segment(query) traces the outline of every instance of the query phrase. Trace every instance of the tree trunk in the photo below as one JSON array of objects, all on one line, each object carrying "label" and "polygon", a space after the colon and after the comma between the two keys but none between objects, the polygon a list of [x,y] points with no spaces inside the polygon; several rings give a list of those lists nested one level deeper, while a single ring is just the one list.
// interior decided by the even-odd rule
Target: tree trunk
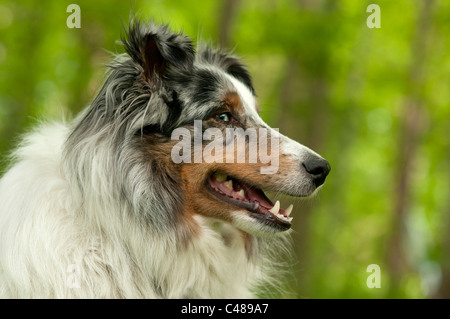
[{"label": "tree trunk", "polygon": [[237,12],[240,2],[240,0],[223,0],[222,8],[218,28],[218,36],[219,46],[222,48],[227,48],[229,44],[231,39],[230,35],[232,30],[233,22],[235,16]]},{"label": "tree trunk", "polygon": [[426,115],[422,97],[422,88],[425,81],[424,70],[428,36],[432,19],[432,13],[433,1],[424,0],[422,8],[418,10],[418,19],[416,31],[412,46],[412,61],[409,72],[408,86],[401,116],[403,120],[400,124],[399,148],[398,159],[396,169],[397,174],[394,204],[394,214],[391,232],[391,236],[388,243],[388,252],[387,261],[392,280],[391,288],[393,293],[398,289],[402,276],[409,270],[409,266],[407,258],[407,253],[404,248],[404,240],[406,236],[406,231],[405,226],[407,221],[411,174],[415,167],[415,157],[419,140],[423,130]]}]

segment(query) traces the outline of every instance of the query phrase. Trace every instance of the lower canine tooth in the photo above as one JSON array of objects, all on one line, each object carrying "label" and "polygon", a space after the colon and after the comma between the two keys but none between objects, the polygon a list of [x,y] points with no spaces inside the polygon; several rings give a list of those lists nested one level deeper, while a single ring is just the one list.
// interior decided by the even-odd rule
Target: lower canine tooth
[{"label": "lower canine tooth", "polygon": [[289,217],[289,216],[293,209],[293,205],[291,204],[285,211],[287,217]]},{"label": "lower canine tooth", "polygon": [[275,204],[269,211],[274,214],[278,214],[280,207],[280,202],[277,200]]},{"label": "lower canine tooth", "polygon": [[237,194],[243,198],[245,198],[245,193],[243,189],[241,189]]}]

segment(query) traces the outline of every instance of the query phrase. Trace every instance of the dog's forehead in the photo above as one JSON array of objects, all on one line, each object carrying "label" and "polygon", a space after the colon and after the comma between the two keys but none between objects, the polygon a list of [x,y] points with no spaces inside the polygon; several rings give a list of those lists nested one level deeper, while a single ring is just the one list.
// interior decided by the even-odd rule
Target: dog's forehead
[{"label": "dog's forehead", "polygon": [[191,77],[190,84],[185,91],[184,89],[181,98],[186,102],[182,114],[184,118],[191,118],[200,119],[210,112],[212,108],[216,107],[222,103],[232,93],[236,95],[239,101],[231,105],[241,105],[244,112],[249,118],[259,118],[257,110],[256,99],[252,92],[243,82],[219,68],[214,66],[209,65],[198,67]]}]

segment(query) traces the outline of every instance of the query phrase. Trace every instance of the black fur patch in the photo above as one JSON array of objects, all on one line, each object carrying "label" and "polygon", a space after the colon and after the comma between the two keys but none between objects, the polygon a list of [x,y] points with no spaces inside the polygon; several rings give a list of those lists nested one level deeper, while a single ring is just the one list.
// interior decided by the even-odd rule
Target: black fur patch
[{"label": "black fur patch", "polygon": [[221,85],[220,79],[213,73],[207,70],[200,70],[195,73],[193,81],[195,86],[193,91],[194,101],[201,105],[206,104],[217,99],[217,92]]}]

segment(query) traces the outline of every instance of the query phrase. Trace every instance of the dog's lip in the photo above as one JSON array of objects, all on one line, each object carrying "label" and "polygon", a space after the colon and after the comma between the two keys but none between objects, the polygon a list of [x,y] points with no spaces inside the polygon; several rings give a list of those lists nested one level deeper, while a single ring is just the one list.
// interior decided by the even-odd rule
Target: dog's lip
[{"label": "dog's lip", "polygon": [[[255,218],[265,223],[282,230],[288,230],[291,226],[292,217],[289,217],[292,207],[285,210],[279,208],[279,203],[274,204],[264,193],[262,190],[239,179],[228,176],[226,182],[233,181],[233,189],[226,187],[224,181],[218,181],[216,178],[217,174],[211,174],[206,182],[206,186],[209,191],[218,198],[233,205],[246,209],[251,217]],[[273,207],[278,205],[278,211]],[[244,191],[244,197],[242,197],[242,190]]]}]

